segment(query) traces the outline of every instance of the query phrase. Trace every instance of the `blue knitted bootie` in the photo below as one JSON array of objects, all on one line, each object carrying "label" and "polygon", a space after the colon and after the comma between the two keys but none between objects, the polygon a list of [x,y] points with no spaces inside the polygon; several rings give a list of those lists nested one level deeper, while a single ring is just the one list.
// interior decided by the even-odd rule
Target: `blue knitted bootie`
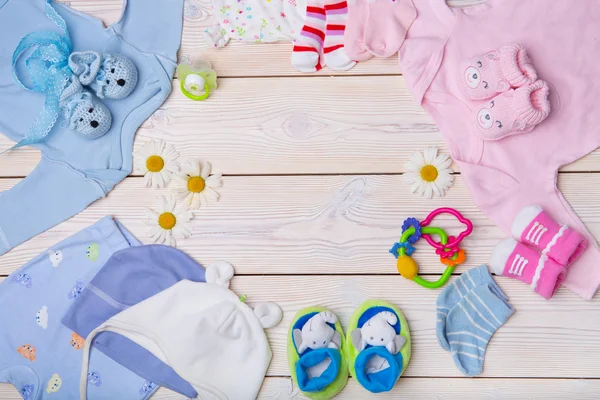
[{"label": "blue knitted bootie", "polygon": [[84,90],[79,80],[75,77],[73,77],[62,92],[59,102],[59,105],[64,115],[65,121],[69,128],[80,133],[85,137],[90,139],[94,139],[103,135],[110,129],[112,122],[112,116],[108,108],[94,97],[90,92]]},{"label": "blue knitted bootie", "polygon": [[102,99],[121,99],[127,97],[134,89],[138,80],[138,72],[136,67],[132,61],[128,58],[118,54],[103,54],[91,51],[85,52],[73,52],[69,58],[69,66],[73,72],[79,79],[82,85],[87,86],[94,90],[97,96]]}]

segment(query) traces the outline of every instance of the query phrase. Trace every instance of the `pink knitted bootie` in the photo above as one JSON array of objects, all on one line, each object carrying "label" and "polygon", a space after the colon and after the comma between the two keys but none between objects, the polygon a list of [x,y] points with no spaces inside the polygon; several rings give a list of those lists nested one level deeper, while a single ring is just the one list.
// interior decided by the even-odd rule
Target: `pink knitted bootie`
[{"label": "pink knitted bootie", "polygon": [[524,47],[517,44],[511,44],[503,47],[496,51],[492,51],[484,55],[480,55],[467,59],[461,63],[459,80],[461,88],[468,98],[474,100],[482,100],[489,99],[512,88],[519,88],[534,83],[537,79],[537,73]]},{"label": "pink knitted bootie", "polygon": [[534,205],[526,207],[516,216],[512,226],[512,232],[513,236],[522,242],[534,247],[558,263],[567,266],[574,262],[581,254],[587,246],[587,242],[583,236],[579,233],[565,225],[561,225],[551,218],[549,214],[543,210],[540,206]]},{"label": "pink knitted bootie", "polygon": [[545,255],[542,255],[533,248],[509,238],[501,243],[493,250],[490,265],[497,275],[508,276],[522,281],[530,285],[533,290],[546,299],[550,299],[554,294],[564,280],[566,272],[566,267],[559,264]]},{"label": "pink knitted bootie", "polygon": [[534,83],[499,95],[475,111],[475,125],[477,133],[485,140],[498,140],[511,135],[530,132],[539,124],[547,118],[551,110],[549,98],[549,85],[540,79]]}]

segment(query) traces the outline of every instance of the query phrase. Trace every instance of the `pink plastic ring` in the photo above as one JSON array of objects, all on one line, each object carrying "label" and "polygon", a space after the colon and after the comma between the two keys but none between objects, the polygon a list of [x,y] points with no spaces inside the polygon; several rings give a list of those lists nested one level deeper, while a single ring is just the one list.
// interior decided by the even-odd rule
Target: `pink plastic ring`
[{"label": "pink plastic ring", "polygon": [[458,220],[460,222],[466,226],[466,229],[458,235],[458,237],[445,245],[435,242],[429,234],[423,234],[422,237],[424,237],[431,246],[438,250],[445,251],[444,249],[450,249],[457,248],[464,238],[465,238],[471,234],[473,230],[473,225],[471,221],[463,216],[460,212],[452,208],[445,207],[437,209],[432,212],[421,222],[421,226],[424,227],[429,225],[435,217],[441,214],[450,214],[455,216]]}]

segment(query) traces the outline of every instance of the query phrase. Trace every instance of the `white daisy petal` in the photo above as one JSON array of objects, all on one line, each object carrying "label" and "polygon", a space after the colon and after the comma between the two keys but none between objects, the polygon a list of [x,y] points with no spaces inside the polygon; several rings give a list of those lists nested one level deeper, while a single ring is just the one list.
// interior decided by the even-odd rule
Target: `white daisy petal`
[{"label": "white daisy petal", "polygon": [[436,157],[436,159],[434,163],[438,169],[444,169],[449,168],[452,163],[452,159],[445,155],[441,154]]},{"label": "white daisy petal", "polygon": [[425,190],[424,195],[427,199],[431,199],[433,195],[433,191],[430,183],[425,185]]},{"label": "white daisy petal", "polygon": [[191,207],[191,208],[196,209],[200,208],[201,205],[200,200],[200,194],[194,193],[190,193],[191,199],[190,203]]},{"label": "white daisy petal", "polygon": [[202,194],[205,195],[207,200],[210,201],[217,202],[219,199],[219,195],[216,191],[209,187],[206,187]]},{"label": "white daisy petal", "polygon": [[206,179],[211,173],[212,167],[210,163],[208,162],[203,162],[202,165],[200,175],[203,179]]},{"label": "white daisy petal", "polygon": [[405,165],[406,170],[415,172],[420,170],[421,169],[421,165],[414,161],[410,160]]},{"label": "white daisy petal", "polygon": [[209,176],[205,181],[207,186],[211,188],[221,188],[223,185],[223,181],[221,178],[221,174],[214,174],[216,175]]}]

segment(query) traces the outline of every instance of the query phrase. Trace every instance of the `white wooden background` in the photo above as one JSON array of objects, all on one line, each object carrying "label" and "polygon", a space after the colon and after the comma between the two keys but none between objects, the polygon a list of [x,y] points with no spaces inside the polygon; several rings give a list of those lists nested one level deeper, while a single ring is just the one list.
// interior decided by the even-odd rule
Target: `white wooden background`
[{"label": "white wooden background", "polygon": [[[260,397],[266,399],[302,398],[290,380],[285,353],[287,326],[299,308],[318,304],[332,308],[345,324],[356,305],[366,298],[384,298],[403,308],[412,330],[413,356],[409,367],[393,391],[379,397],[393,399],[597,399],[600,388],[600,302],[585,302],[563,288],[550,303],[531,293],[527,285],[505,278],[497,279],[518,311],[490,342],[483,375],[474,379],[463,378],[435,340],[435,302],[438,291],[425,290],[395,273],[395,261],[387,251],[399,235],[401,222],[410,215],[422,219],[434,208],[451,205],[470,217],[477,227],[466,245],[470,259],[457,273],[486,262],[493,246],[505,237],[474,205],[459,173],[446,199],[426,201],[410,194],[402,182],[403,164],[411,153],[431,145],[446,148],[436,126],[410,96],[394,58],[365,62],[346,73],[335,74],[327,69],[313,75],[301,75],[289,65],[290,43],[263,45],[232,43],[224,49],[214,50],[203,41],[203,27],[213,24],[210,0],[187,0],[181,57],[205,57],[219,74],[219,88],[207,101],[198,103],[186,100],[176,87],[169,99],[137,133],[136,147],[150,139],[163,139],[176,146],[182,157],[203,157],[225,174],[222,201],[196,213],[192,237],[179,246],[203,264],[225,258],[237,268],[232,290],[248,296],[248,302],[275,301],[284,309],[284,321],[268,333],[274,355]],[[109,214],[118,217],[140,240],[149,243],[143,213],[160,191],[142,190],[142,178],[132,174],[108,196],[75,217],[29,241],[0,258],[0,280],[50,246]],[[596,236],[600,238],[600,152],[596,152],[562,169],[558,182],[570,203]],[[32,170],[40,157],[36,150],[26,149],[0,156],[0,190],[10,189]],[[71,0],[72,7],[98,17],[108,24],[119,19],[122,0]],[[443,270],[430,249],[417,252],[423,274],[438,275]],[[339,398],[360,399],[374,397],[351,379]],[[0,399],[21,399],[11,385],[0,385]],[[161,388],[155,399],[178,399],[182,397]],[[0,150],[12,145],[0,134]],[[457,0],[454,4],[463,5],[477,0]],[[444,227],[458,227],[448,219]]]}]

